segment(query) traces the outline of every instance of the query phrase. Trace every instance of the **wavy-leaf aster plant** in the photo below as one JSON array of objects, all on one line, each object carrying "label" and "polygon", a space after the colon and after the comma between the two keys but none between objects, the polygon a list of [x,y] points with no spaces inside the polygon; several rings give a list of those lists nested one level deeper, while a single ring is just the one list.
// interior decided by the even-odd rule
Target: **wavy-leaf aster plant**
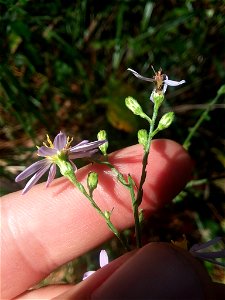
[{"label": "wavy-leaf aster plant", "polygon": [[98,141],[91,142],[85,140],[75,146],[71,146],[72,140],[61,132],[56,136],[53,143],[47,135],[48,145],[43,142],[43,146],[39,147],[37,153],[40,156],[45,158],[33,164],[16,177],[17,182],[33,176],[27,183],[23,191],[25,193],[40,179],[43,174],[49,170],[48,178],[46,185],[48,186],[54,178],[56,173],[56,166],[58,166],[62,175],[69,179],[85,196],[89,200],[91,204],[105,220],[109,228],[119,239],[125,249],[129,250],[127,242],[111,222],[111,216],[113,209],[110,211],[102,211],[93,198],[93,191],[97,188],[98,182],[98,174],[94,172],[89,173],[87,179],[87,190],[77,179],[75,173],[77,169],[73,161],[74,159],[90,157],[100,149],[104,156],[104,160],[97,160],[92,157],[92,161],[108,166],[117,177],[118,181],[129,190],[131,198],[135,226],[136,240],[137,247],[141,247],[141,235],[140,222],[142,218],[142,212],[139,208],[142,202],[143,192],[143,187],[146,177],[146,169],[152,138],[160,131],[170,126],[173,120],[174,116],[173,112],[169,112],[162,116],[157,125],[155,127],[159,108],[164,100],[164,94],[168,86],[177,86],[182,84],[186,81],[175,81],[169,80],[167,75],[163,74],[161,69],[157,72],[153,78],[148,78],[141,75],[132,69],[127,69],[132,72],[139,79],[155,83],[155,86],[151,94],[150,98],[153,103],[153,115],[150,117],[144,113],[138,102],[133,97],[126,97],[125,102],[126,106],[136,115],[146,120],[149,124],[149,131],[142,129],[138,131],[138,140],[144,149],[144,153],[142,163],[142,171],[139,183],[134,182],[133,178],[129,174],[126,176],[118,171],[116,167],[111,164],[107,154],[108,141],[107,140],[106,132],[103,130],[98,133]]}]

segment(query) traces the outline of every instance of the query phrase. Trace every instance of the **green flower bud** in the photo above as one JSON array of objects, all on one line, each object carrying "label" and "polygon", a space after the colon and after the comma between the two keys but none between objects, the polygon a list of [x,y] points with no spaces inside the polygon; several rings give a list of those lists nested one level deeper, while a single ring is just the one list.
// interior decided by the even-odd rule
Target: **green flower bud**
[{"label": "green flower bud", "polygon": [[151,95],[151,97],[153,100],[154,104],[158,106],[159,108],[164,100],[164,94],[161,92],[159,92],[153,91]]},{"label": "green flower bud", "polygon": [[95,188],[96,190],[98,183],[98,174],[95,172],[89,172],[88,176],[87,181],[88,188],[91,194],[94,190]]},{"label": "green flower bud", "polygon": [[[100,130],[97,135],[97,137],[99,141],[103,140],[107,140],[107,134],[105,130]],[[107,155],[108,143],[109,142],[105,142],[103,145],[99,146],[99,148],[101,151],[103,155]]]},{"label": "green flower bud", "polygon": [[146,130],[144,129],[142,129],[138,131],[138,140],[139,144],[143,145],[144,149],[146,149],[148,139],[148,135]]},{"label": "green flower bud", "polygon": [[147,122],[151,122],[151,120],[143,111],[141,107],[137,101],[133,98],[132,97],[128,97],[125,99],[125,103],[126,105],[134,114],[139,116],[147,120],[149,121]]},{"label": "green flower bud", "polygon": [[168,128],[170,126],[174,119],[174,114],[173,112],[169,112],[165,114],[164,114],[160,120],[158,126],[159,127],[156,129],[161,130]]},{"label": "green flower bud", "polygon": [[107,219],[110,220],[111,214],[113,212],[105,211],[104,214]]}]

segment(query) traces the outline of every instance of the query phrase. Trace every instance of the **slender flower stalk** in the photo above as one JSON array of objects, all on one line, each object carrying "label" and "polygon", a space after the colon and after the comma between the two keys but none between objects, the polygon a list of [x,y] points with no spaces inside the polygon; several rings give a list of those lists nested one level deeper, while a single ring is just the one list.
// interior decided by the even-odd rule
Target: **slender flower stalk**
[{"label": "slender flower stalk", "polygon": [[[150,100],[154,103],[153,113],[152,118],[146,117],[145,118],[149,123],[149,132],[144,134],[142,130],[142,143],[144,147],[144,153],[142,161],[142,170],[135,202],[133,199],[135,195],[131,194],[132,200],[133,211],[135,222],[135,227],[136,239],[137,247],[141,247],[141,230],[139,218],[139,206],[141,205],[143,196],[143,187],[146,177],[147,173],[146,169],[148,162],[148,157],[150,152],[151,144],[153,138],[157,132],[166,128],[172,123],[173,119],[173,113],[168,114],[161,119],[156,130],[155,127],[159,109],[164,99],[164,95],[166,91],[168,86],[178,86],[186,82],[185,80],[177,81],[169,80],[167,75],[162,73],[162,68],[156,73],[153,67],[152,67],[155,74],[153,78],[144,77],[134,70],[128,67],[128,71],[130,71],[139,79],[149,82],[154,82],[155,86],[150,96]],[[136,100],[126,102],[127,107],[131,110],[136,114],[142,117],[143,113]],[[131,178],[130,181],[131,184]]]},{"label": "slender flower stalk", "polygon": [[98,151],[98,147],[104,144],[107,141],[105,140],[90,142],[87,140],[85,140],[76,145],[71,147],[73,139],[66,136],[64,133],[60,132],[55,138],[53,142],[52,142],[47,134],[47,140],[48,146],[45,142],[42,147],[38,147],[37,155],[45,159],[36,162],[27,168],[15,178],[15,181],[18,182],[23,180],[33,175],[31,179],[27,183],[23,190],[23,194],[29,191],[45,173],[49,170],[48,177],[46,184],[47,188],[55,177],[56,173],[56,165],[58,165],[63,176],[66,171],[73,170],[74,173],[77,169],[76,165],[72,161],[73,159],[89,157]]}]

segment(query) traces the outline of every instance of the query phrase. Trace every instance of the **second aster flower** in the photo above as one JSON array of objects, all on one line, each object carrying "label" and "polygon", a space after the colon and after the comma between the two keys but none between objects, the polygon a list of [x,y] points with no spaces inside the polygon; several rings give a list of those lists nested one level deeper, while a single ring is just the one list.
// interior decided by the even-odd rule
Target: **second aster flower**
[{"label": "second aster flower", "polygon": [[18,182],[23,180],[33,175],[26,185],[22,192],[23,194],[30,190],[43,175],[49,170],[48,178],[46,185],[47,186],[52,182],[55,177],[56,173],[56,164],[61,168],[69,166],[75,171],[77,170],[77,166],[73,163],[73,159],[89,157],[98,151],[99,147],[107,141],[105,140],[90,142],[87,139],[74,146],[70,146],[73,139],[66,136],[64,133],[60,132],[55,138],[53,142],[50,139],[47,134],[47,139],[48,145],[43,142],[43,146],[39,147],[37,152],[38,156],[44,157],[44,159],[36,162],[27,168],[21,173],[16,177],[15,181]]},{"label": "second aster flower", "polygon": [[157,72],[154,71],[154,68],[152,67],[154,72],[155,72],[155,76],[152,78],[145,77],[141,75],[133,69],[129,68],[127,70],[132,72],[133,74],[133,75],[142,80],[155,83],[155,87],[153,91],[150,96],[150,100],[153,102],[154,102],[153,97],[154,93],[160,93],[165,94],[166,90],[167,90],[167,86],[178,86],[186,82],[184,81],[186,80],[176,81],[170,80],[166,74],[162,74],[162,70],[161,69]]}]

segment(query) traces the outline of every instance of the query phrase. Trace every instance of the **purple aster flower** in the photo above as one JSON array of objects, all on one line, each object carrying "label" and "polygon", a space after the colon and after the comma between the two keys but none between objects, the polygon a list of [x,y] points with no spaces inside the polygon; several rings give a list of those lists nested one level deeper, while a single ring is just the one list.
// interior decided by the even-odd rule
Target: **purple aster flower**
[{"label": "purple aster flower", "polygon": [[[101,268],[108,264],[109,261],[107,253],[105,250],[101,250],[100,252],[99,259],[99,263]],[[83,276],[83,280],[84,280],[91,275],[97,271],[87,271],[89,272],[85,272]]]},{"label": "purple aster flower", "polygon": [[200,244],[196,244],[191,247],[189,251],[192,255],[200,259],[211,262],[212,263],[225,267],[225,263],[217,260],[219,258],[225,258],[225,250],[211,251],[204,250],[222,241],[222,239],[221,237],[217,237],[205,243]]},{"label": "purple aster flower", "polygon": [[169,80],[167,75],[166,74],[162,74],[162,70],[161,69],[157,72],[156,73],[153,67],[152,67],[155,74],[156,75],[152,78],[145,77],[141,75],[133,69],[129,68],[127,70],[132,72],[133,74],[133,75],[142,80],[155,83],[155,87],[152,93],[151,94],[150,99],[153,103],[153,93],[155,93],[155,92],[160,94],[163,93],[164,95],[167,89],[167,86],[177,86],[182,84],[185,83],[185,80],[177,81]]},{"label": "purple aster flower", "polygon": [[33,185],[42,177],[45,172],[49,171],[48,177],[46,185],[47,187],[52,182],[55,177],[56,171],[56,165],[61,166],[65,162],[69,162],[72,166],[74,171],[78,170],[76,166],[72,161],[72,159],[82,158],[91,156],[98,151],[98,147],[107,142],[105,140],[90,142],[87,139],[74,146],[70,146],[73,139],[66,136],[64,133],[60,132],[55,138],[53,144],[48,135],[47,136],[47,141],[49,145],[44,142],[42,147],[38,147],[37,156],[46,157],[42,160],[36,162],[27,168],[15,178],[15,181],[18,182],[23,180],[32,175],[34,176],[30,179],[23,190],[23,194],[30,190]]}]

